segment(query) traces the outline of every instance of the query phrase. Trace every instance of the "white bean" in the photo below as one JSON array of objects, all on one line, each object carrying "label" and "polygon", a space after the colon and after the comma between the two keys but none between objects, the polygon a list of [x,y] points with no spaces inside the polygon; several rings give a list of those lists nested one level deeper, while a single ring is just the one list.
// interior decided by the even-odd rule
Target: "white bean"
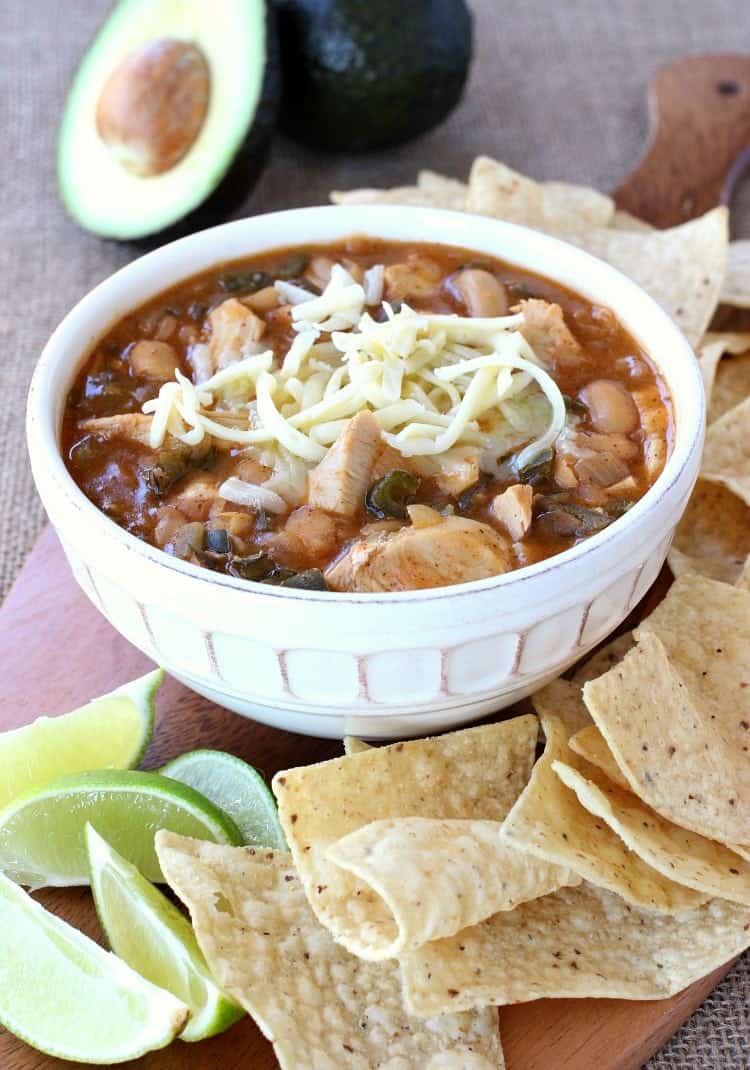
[{"label": "white bean", "polygon": [[620,382],[604,379],[598,379],[587,384],[579,393],[580,400],[588,407],[592,425],[598,431],[606,433],[618,433],[627,434],[637,429],[639,425],[639,414],[635,403],[625,387]]}]

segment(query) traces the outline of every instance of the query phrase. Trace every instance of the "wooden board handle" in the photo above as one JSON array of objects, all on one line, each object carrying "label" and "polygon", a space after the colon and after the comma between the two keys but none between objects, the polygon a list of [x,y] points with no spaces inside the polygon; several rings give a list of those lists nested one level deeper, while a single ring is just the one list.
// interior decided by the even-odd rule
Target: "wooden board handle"
[{"label": "wooden board handle", "polygon": [[659,227],[674,226],[701,214],[720,203],[729,203],[735,185],[750,163],[750,55],[718,53],[685,57],[659,69],[649,86],[648,100],[650,125],[649,141],[644,156],[634,171],[613,194],[618,206]]}]

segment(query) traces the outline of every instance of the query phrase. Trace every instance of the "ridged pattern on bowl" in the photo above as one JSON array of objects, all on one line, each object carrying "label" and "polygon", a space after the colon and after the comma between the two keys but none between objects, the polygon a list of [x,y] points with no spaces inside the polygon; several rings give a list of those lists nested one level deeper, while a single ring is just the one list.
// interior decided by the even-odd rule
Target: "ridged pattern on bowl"
[{"label": "ridged pattern on bowl", "polygon": [[[503,629],[489,636],[438,646],[414,644],[396,649],[331,650],[318,647],[276,646],[249,634],[202,628],[161,602],[141,600],[111,576],[85,562],[67,541],[63,545],[79,584],[99,610],[139,649],[174,673],[223,697],[227,705],[256,715],[266,707],[324,709],[328,716],[345,717],[406,711],[412,716],[454,708],[470,715],[490,700],[500,707],[560,671],[601,641],[638,603],[658,574],[671,538],[671,532],[649,554],[646,561],[628,569],[592,597],[574,601],[565,608],[529,626]],[[389,734],[386,722],[382,734]]]}]

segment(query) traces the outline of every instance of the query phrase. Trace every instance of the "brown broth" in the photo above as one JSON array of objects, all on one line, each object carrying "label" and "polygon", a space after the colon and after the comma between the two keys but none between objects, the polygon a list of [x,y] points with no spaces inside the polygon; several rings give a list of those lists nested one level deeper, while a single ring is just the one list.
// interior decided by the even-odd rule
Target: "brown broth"
[{"label": "brown broth", "polygon": [[[86,495],[113,520],[141,539],[160,545],[157,526],[180,488],[180,480],[164,495],[155,494],[147,476],[156,459],[147,446],[89,435],[78,426],[83,419],[140,412],[143,402],[157,395],[161,382],[134,376],[128,356],[137,340],[161,339],[173,347],[182,371],[190,376],[189,347],[208,338],[206,316],[226,298],[246,296],[240,276],[260,271],[276,279],[280,264],[299,254],[351,261],[365,269],[375,264],[396,264],[415,253],[438,263],[444,280],[466,265],[489,269],[506,288],[511,304],[530,296],[558,304],[586,359],[563,363],[550,369],[563,394],[574,400],[586,384],[601,378],[618,381],[629,391],[656,387],[668,426],[667,449],[671,448],[673,421],[668,391],[653,362],[609,311],[596,306],[562,285],[480,253],[442,245],[389,242],[357,236],[341,243],[281,249],[217,266],[172,287],[114,324],[94,349],[67,396],[61,445],[70,473]],[[287,518],[264,514],[257,516],[237,505],[226,505],[227,512],[247,515],[247,523],[236,521],[243,534],[232,534],[230,557],[184,548],[176,551],[209,567],[231,571],[231,557],[240,559],[259,552],[269,553],[276,565],[271,580],[311,568],[325,569],[365,525],[377,520],[364,503],[356,518],[335,518],[335,548],[322,550],[313,538],[277,538],[287,524]],[[528,534],[515,546],[517,568],[563,551],[592,531],[567,530],[554,519],[559,501],[583,511],[599,511],[608,524],[644,494],[656,476],[644,464],[644,432],[640,427],[627,436],[638,448],[636,458],[627,463],[635,484],[623,499],[607,510],[581,493],[561,488],[549,474],[541,475],[534,485],[535,519]],[[422,479],[414,501],[498,526],[490,507],[494,496],[519,478],[502,472],[496,479],[485,476],[469,491],[452,497],[440,490],[433,479]],[[287,317],[272,313],[262,316],[267,324],[262,343],[281,361],[293,336]],[[192,469],[222,480],[235,471],[241,449],[214,450]],[[422,311],[466,314],[465,308],[444,285],[428,298],[409,300],[410,306]],[[594,430],[587,410],[578,413],[580,431]],[[220,522],[209,516],[196,521],[218,529]],[[552,502],[553,523],[545,518],[545,504]]]}]

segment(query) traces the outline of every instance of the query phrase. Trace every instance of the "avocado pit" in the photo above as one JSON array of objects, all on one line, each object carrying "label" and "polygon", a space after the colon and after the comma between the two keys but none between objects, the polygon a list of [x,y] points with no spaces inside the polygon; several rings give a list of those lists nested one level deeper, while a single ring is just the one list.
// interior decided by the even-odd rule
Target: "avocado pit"
[{"label": "avocado pit", "polygon": [[96,126],[99,136],[125,169],[140,177],[156,176],[173,168],[186,154],[195,142],[204,124],[210,100],[211,78],[209,66],[203,51],[193,43],[170,38],[159,38],[148,42],[131,52],[113,72],[102,89],[96,108]]}]

